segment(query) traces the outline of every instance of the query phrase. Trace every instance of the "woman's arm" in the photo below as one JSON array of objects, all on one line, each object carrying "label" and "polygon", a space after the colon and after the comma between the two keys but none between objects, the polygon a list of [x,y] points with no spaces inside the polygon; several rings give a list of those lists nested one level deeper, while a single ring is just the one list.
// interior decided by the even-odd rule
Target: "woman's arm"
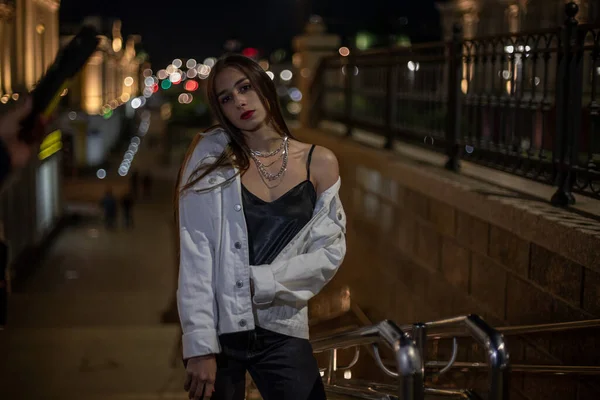
[{"label": "woman's arm", "polygon": [[[258,305],[269,305],[275,298],[288,302],[307,301],[314,296],[333,278],[344,258],[346,250],[345,231],[345,216],[338,195],[331,202],[327,217],[318,225],[313,227],[309,235],[310,243],[306,252],[292,258],[267,265],[251,266],[250,271],[254,289],[253,302]],[[317,184],[317,191],[319,195],[338,182],[339,176],[339,169],[337,160],[332,152],[319,146],[315,151],[311,168]]]},{"label": "woman's arm", "polygon": [[[198,194],[192,190],[187,190],[179,195],[179,243],[180,259],[177,298],[180,319],[183,332],[182,342],[184,359],[220,352],[217,331],[217,306],[213,289],[213,280],[214,246],[209,238],[213,237],[214,227],[205,199],[209,194]],[[198,158],[192,157],[182,176],[180,187],[187,181]]]}]

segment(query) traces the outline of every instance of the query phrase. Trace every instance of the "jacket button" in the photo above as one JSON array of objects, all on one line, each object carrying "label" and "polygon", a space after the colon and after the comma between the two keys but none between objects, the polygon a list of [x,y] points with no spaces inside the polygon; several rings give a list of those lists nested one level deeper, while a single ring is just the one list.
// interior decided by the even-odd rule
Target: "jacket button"
[{"label": "jacket button", "polygon": [[238,288],[242,288],[243,286],[243,281],[239,280],[236,283],[236,287]]},{"label": "jacket button", "polygon": [[242,207],[240,204],[236,204],[234,207],[235,211],[239,211],[237,212],[241,211]]},{"label": "jacket button", "polygon": [[239,321],[239,326],[241,327],[245,327],[247,323],[246,320],[243,319]]},{"label": "jacket button", "polygon": [[234,247],[237,249],[241,249],[242,246],[240,242],[235,242]]},{"label": "jacket button", "polygon": [[210,178],[208,182],[211,184],[214,184],[216,182],[216,178],[212,177],[213,178]]}]

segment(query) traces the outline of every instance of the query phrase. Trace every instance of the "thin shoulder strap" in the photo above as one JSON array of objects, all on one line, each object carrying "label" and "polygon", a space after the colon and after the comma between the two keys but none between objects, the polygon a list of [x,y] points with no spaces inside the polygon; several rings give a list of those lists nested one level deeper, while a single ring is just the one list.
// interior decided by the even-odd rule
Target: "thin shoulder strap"
[{"label": "thin shoulder strap", "polygon": [[307,161],[307,180],[310,180],[310,165],[313,151],[315,147],[314,143],[310,148]]}]

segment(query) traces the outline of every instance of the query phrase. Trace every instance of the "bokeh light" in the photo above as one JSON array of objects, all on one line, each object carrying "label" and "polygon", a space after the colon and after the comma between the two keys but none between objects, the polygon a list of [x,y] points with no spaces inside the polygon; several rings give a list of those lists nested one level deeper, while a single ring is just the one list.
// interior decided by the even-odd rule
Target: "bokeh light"
[{"label": "bokeh light", "polygon": [[286,69],[280,72],[280,78],[284,81],[288,81],[292,79],[293,75],[293,73],[289,70]]},{"label": "bokeh light", "polygon": [[197,81],[193,80],[190,80],[185,83],[185,90],[192,91],[194,91],[198,89],[199,85]]},{"label": "bokeh light", "polygon": [[214,64],[215,66],[217,59],[213,57],[208,57],[210,58],[205,59],[203,63],[205,65],[209,67],[210,68],[214,67]]},{"label": "bokeh light", "polygon": [[196,67],[197,63],[198,62],[194,59],[190,59],[186,62],[186,66],[188,69],[192,69]]},{"label": "bokeh light", "polygon": [[167,78],[168,76],[168,74],[166,70],[164,69],[162,69],[158,71],[157,76],[159,79],[163,80]]},{"label": "bokeh light", "polygon": [[302,94],[300,90],[296,88],[290,88],[288,91],[289,95],[292,100],[297,102],[301,101],[302,97]]},{"label": "bokeh light", "polygon": [[138,96],[131,101],[131,107],[134,109],[136,109],[140,107],[142,102],[141,101],[141,100]]},{"label": "bokeh light", "polygon": [[349,55],[350,53],[350,51],[347,46],[346,48],[344,45],[344,47],[340,47],[339,52],[340,55],[345,57]]},{"label": "bokeh light", "polygon": [[192,69],[190,69],[186,72],[187,78],[193,79],[194,78],[198,75],[198,71],[194,68]]}]

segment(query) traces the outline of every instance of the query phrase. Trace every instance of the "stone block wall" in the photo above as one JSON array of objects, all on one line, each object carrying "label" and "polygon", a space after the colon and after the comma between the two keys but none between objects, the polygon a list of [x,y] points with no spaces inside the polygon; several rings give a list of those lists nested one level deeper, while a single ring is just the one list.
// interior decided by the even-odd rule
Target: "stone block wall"
[{"label": "stone block wall", "polygon": [[[433,167],[401,159],[386,151],[367,147],[354,141],[314,130],[299,130],[296,134],[302,140],[326,146],[335,152],[339,160],[342,179],[341,197],[348,216],[348,250],[346,260],[331,285],[349,287],[352,298],[373,321],[389,318],[400,324],[433,320],[472,313],[479,314],[493,326],[533,324],[600,318],[600,223],[550,206],[539,200],[522,198],[516,194]],[[559,364],[600,365],[599,330],[577,333],[507,337],[513,364]],[[516,394],[525,399],[582,399],[585,392],[598,394],[593,380],[562,379],[516,374],[512,384]],[[429,359],[448,360],[447,347],[437,345],[430,350]],[[465,360],[471,359],[482,350],[472,345],[464,354]],[[573,389],[572,395],[565,397],[560,393]]]}]

